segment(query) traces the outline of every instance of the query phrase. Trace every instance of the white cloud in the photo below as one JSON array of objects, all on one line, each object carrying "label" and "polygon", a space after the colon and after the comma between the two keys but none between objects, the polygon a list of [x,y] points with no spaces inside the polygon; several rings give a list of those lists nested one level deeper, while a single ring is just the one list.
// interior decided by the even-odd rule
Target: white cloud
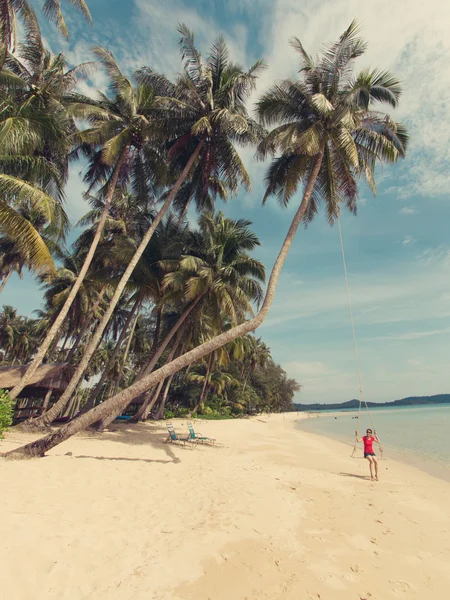
[{"label": "white cloud", "polygon": [[414,237],[410,236],[406,236],[401,240],[402,245],[407,246],[414,244],[416,241]]},{"label": "white cloud", "polygon": [[420,253],[415,259],[425,265],[434,264],[440,264],[444,268],[450,267],[450,248],[445,244],[441,244],[435,247],[431,247],[427,248]]},{"label": "white cloud", "polygon": [[414,209],[416,208],[410,206],[406,206],[399,210],[400,213],[404,215],[414,215],[418,213],[417,209]]},{"label": "white cloud", "polygon": [[450,326],[445,328],[422,331],[413,331],[400,334],[396,334],[387,336],[379,336],[371,338],[371,340],[384,341],[407,340],[416,340],[424,338],[447,334],[450,333]]},{"label": "white cloud", "polygon": [[448,90],[450,86],[450,64],[448,60],[448,31],[450,27],[450,3],[434,0],[425,3],[420,0],[393,3],[389,0],[377,0],[376,5],[358,0],[336,0],[325,2],[314,0],[278,0],[273,5],[272,11],[268,10],[266,2],[259,5],[265,9],[269,69],[263,76],[263,84],[269,84],[273,79],[295,74],[297,69],[296,55],[288,45],[288,40],[293,36],[298,36],[310,53],[314,54],[324,42],[335,40],[355,17],[362,26],[362,34],[369,43],[367,54],[359,62],[361,66],[375,66],[385,69],[391,69],[402,80],[404,92],[396,117],[407,123],[411,138],[408,156],[401,169],[404,179],[397,195],[404,198],[414,195],[430,196],[447,194],[450,187],[449,153],[450,123],[448,116]]},{"label": "white cloud", "polygon": [[408,365],[412,366],[413,367],[418,367],[422,366],[423,362],[423,359],[413,359],[411,358],[407,360]]}]

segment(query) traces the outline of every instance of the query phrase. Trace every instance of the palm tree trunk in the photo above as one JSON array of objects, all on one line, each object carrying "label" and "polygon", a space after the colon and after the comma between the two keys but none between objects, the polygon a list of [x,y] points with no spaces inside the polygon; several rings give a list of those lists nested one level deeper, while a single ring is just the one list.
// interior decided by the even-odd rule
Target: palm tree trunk
[{"label": "palm tree trunk", "polygon": [[137,423],[140,421],[146,421],[148,417],[151,410],[155,404],[158,398],[164,383],[164,379],[160,382],[159,382],[153,395],[151,392],[147,395],[143,403],[136,414],[129,422]]},{"label": "palm tree trunk", "polygon": [[192,311],[198,304],[203,297],[203,295],[201,295],[190,304],[180,316],[167,334],[157,351],[153,354],[149,361],[141,370],[137,377],[137,381],[151,372],[166,349],[171,340],[186,320]]},{"label": "palm tree trunk", "polygon": [[3,280],[1,284],[0,285],[0,293],[2,292],[5,286],[12,274],[12,270],[10,270],[6,275]]},{"label": "palm tree trunk", "polygon": [[118,285],[105,313],[102,318],[90,342],[85,350],[84,354],[74,374],[65,391],[58,402],[59,410],[62,411],[69,400],[78,382],[88,367],[90,359],[96,350],[103,333],[107,326],[117,304],[136,266],[160,222],[169,208],[176,194],[184,181],[187,177],[201,150],[206,140],[200,141],[155,219],[143,238],[131,261],[128,265]]},{"label": "palm tree trunk", "polygon": [[[166,349],[173,337],[178,332],[177,338],[180,338],[181,328],[189,315],[201,299],[204,296],[200,296],[194,301],[193,301],[176,322],[166,336],[157,351],[151,356],[150,360],[141,370],[136,379],[137,382],[151,372]],[[124,410],[123,408],[120,412],[112,413],[109,419],[104,421],[108,421],[108,424],[114,420]],[[151,397],[151,389],[146,398],[147,404]],[[134,398],[128,403],[132,404]],[[102,425],[104,429],[106,425]],[[170,358],[171,361],[173,355]]]},{"label": "palm tree trunk", "polygon": [[78,403],[78,392],[81,387],[83,380],[80,380],[75,391],[71,400],[68,404],[65,411],[64,412],[63,416],[66,417],[70,417],[73,413],[75,408]]},{"label": "palm tree trunk", "polygon": [[106,286],[103,286],[93,307],[88,313],[83,321],[83,323],[80,331],[75,342],[67,355],[66,362],[70,362],[72,359],[76,351],[88,328],[92,317],[94,317],[98,309],[103,298],[103,296],[106,290]]},{"label": "palm tree trunk", "polygon": [[192,200],[188,200],[179,216],[178,227],[180,227],[186,215],[190,205],[191,201]]},{"label": "palm tree trunk", "polygon": [[[101,387],[117,354],[129,324],[133,316],[134,312],[138,307],[140,300],[137,300],[133,308],[128,317],[115,348],[99,382],[92,393],[88,401],[92,403],[87,410],[89,410],[94,405],[93,403],[98,392]],[[47,426],[62,413],[68,404],[69,399],[65,399],[63,394],[59,400],[45,413],[38,418],[31,421],[29,426],[38,427]],[[72,400],[75,400],[76,393],[82,381],[82,377],[80,377],[74,390],[72,393]],[[69,406],[73,407],[73,403]]]},{"label": "palm tree trunk", "polygon": [[69,329],[65,337],[61,348],[60,351],[63,352],[65,351],[67,343],[71,335],[71,333],[70,329]]},{"label": "palm tree trunk", "polygon": [[86,329],[87,329],[87,319],[85,319],[86,326],[82,325],[82,326],[79,332],[76,336],[75,340],[70,348],[67,349],[67,353],[64,362],[70,362],[74,355],[84,334]]},{"label": "palm tree trunk", "polygon": [[42,414],[46,411],[52,395],[52,391],[54,391],[50,388],[47,392],[45,396],[42,408]]},{"label": "palm tree trunk", "polygon": [[10,397],[14,400],[28,383],[42,362],[54,338],[57,334],[63,323],[78,292],[84,280],[92,261],[102,234],[122,166],[128,152],[128,144],[123,150],[115,167],[109,187],[105,205],[92,243],[83,265],[75,282],[60,312],[35,356],[19,383],[11,390]]},{"label": "palm tree trunk", "polygon": [[237,338],[253,331],[259,327],[267,315],[274,298],[279,277],[283,266],[299,226],[305,215],[323,159],[324,147],[322,147],[318,155],[306,186],[301,204],[295,214],[273,267],[267,288],[265,297],[260,310],[253,318],[211,339],[153,372],[116,395],[108,399],[85,414],[62,427],[58,431],[44,437],[15,450],[9,452],[6,456],[17,457],[44,456],[45,452],[66,440],[72,436],[114,412],[123,410],[131,400],[187,365],[200,359]]},{"label": "palm tree trunk", "polygon": [[160,420],[163,418],[165,405],[172,381],[175,375],[175,373],[168,378],[163,394],[161,401],[161,403],[158,409],[156,416],[155,415],[156,420]]},{"label": "palm tree trunk", "polygon": [[211,353],[211,354],[208,361],[207,369],[205,374],[205,378],[201,394],[199,399],[192,412],[196,413],[201,405],[203,401],[206,391],[208,383],[209,378],[211,373],[214,356],[214,353]]},{"label": "palm tree trunk", "polygon": [[122,380],[123,374],[123,370],[125,367],[128,355],[131,345],[139,316],[139,311],[136,314],[129,334],[122,361],[122,370],[120,370],[117,376],[114,387],[114,394],[119,387]]},{"label": "palm tree trunk", "polygon": [[95,403],[95,400],[107,377],[111,368],[114,363],[132,320],[134,316],[139,309],[142,302],[141,298],[138,298],[129,313],[123,328],[122,329],[114,350],[107,364],[104,369],[101,377],[90,396],[83,410],[85,412],[93,407]]},{"label": "palm tree trunk", "polygon": [[[152,395],[152,388],[146,396],[143,403],[131,420],[131,422],[136,423],[147,418],[150,411],[157,399],[161,390],[163,384],[163,380],[157,387],[155,394]],[[110,424],[124,409],[120,410],[122,411],[112,413],[107,419],[103,419],[99,426],[99,430],[102,430]],[[173,358],[179,342],[180,334],[179,333],[167,358],[167,362],[170,362]]]}]

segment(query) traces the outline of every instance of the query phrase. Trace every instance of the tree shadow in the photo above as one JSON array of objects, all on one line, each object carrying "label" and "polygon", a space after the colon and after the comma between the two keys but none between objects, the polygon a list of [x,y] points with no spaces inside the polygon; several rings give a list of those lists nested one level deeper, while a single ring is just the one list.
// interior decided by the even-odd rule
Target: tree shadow
[{"label": "tree shadow", "polygon": [[[135,459],[123,458],[123,460],[143,460],[147,462],[154,462],[177,463],[181,460],[174,452],[171,444],[165,443],[168,436],[167,430],[163,427],[159,425],[154,425],[150,426],[143,424],[139,424],[131,425],[127,423],[123,424],[115,424],[109,429],[101,433],[97,432],[91,432],[85,437],[125,444],[128,446],[149,446],[159,450],[163,450],[170,460],[162,461],[147,459]],[[177,443],[177,447],[183,447]],[[94,458],[103,458],[101,457],[91,457]]]},{"label": "tree shadow", "polygon": [[168,464],[173,463],[179,463],[182,461],[178,457],[174,456],[172,460],[145,459],[141,458],[121,457],[107,457],[99,456],[79,455],[75,455],[72,457],[79,459],[92,459],[96,460],[119,461],[139,462],[154,463]]},{"label": "tree shadow", "polygon": [[360,479],[365,480],[371,480],[370,476],[365,476],[352,473],[350,473],[340,472],[339,475],[342,476],[351,477]]}]

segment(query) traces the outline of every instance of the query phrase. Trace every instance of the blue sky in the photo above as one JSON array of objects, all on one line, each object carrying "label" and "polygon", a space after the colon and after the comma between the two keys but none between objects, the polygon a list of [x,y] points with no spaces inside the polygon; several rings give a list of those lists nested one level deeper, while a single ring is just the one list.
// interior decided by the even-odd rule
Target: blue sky
[{"label": "blue sky", "polygon": [[[371,3],[352,0],[272,0],[169,1],[143,0],[89,0],[94,23],[91,28],[69,12],[70,42],[63,41],[52,27],[44,26],[45,41],[54,51],[62,47],[72,63],[93,59],[89,48],[101,44],[112,51],[125,72],[146,64],[173,76],[180,68],[176,29],[177,22],[184,22],[195,32],[197,43],[204,51],[220,32],[229,42],[233,57],[247,66],[261,56],[269,65],[260,80],[259,93],[275,80],[296,74],[296,56],[287,41],[294,35],[314,54],[324,42],[335,40],[355,17],[370,47],[358,66],[374,66],[393,70],[403,83],[404,93],[396,118],[408,124],[412,140],[408,157],[402,164],[378,170],[378,191],[376,199],[362,186],[358,217],[343,214],[342,225],[366,399],[382,401],[408,396],[449,392],[450,336],[450,185],[449,51],[450,5],[439,0],[377,1]],[[358,396],[358,386],[337,227],[329,227],[322,212],[307,230],[300,230],[288,258],[271,312],[259,332],[270,346],[275,359],[304,386],[297,399],[302,402],[339,402]],[[264,165],[254,162],[251,151],[242,154],[252,178],[252,193],[241,193],[222,208],[228,216],[249,218],[262,243],[258,255],[270,269],[300,196],[285,210],[272,201],[262,208]],[[28,315],[40,304],[40,293],[30,276],[23,280],[11,279],[2,295],[1,303],[12,304]],[[88,209],[81,197],[83,187],[74,165],[68,191],[67,211],[74,222]],[[99,71],[83,91],[91,92],[106,85],[106,77]]]}]

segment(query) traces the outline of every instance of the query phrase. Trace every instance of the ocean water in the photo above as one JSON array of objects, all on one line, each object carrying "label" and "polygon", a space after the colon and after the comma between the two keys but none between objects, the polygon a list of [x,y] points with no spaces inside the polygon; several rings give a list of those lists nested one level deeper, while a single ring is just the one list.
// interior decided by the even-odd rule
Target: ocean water
[{"label": "ocean water", "polygon": [[[432,474],[450,480],[450,405],[427,405],[427,406],[393,408],[370,408],[370,413],[381,442],[383,450],[383,460],[393,459],[408,463],[427,471]],[[333,411],[326,415],[313,416],[298,421],[298,427],[303,430],[334,438],[348,444],[350,454],[354,445],[357,411]],[[368,428],[373,428],[366,410],[362,408],[359,425],[360,438]],[[363,456],[362,444],[358,444],[355,456]],[[374,444],[375,454],[380,455],[378,444]]]}]

